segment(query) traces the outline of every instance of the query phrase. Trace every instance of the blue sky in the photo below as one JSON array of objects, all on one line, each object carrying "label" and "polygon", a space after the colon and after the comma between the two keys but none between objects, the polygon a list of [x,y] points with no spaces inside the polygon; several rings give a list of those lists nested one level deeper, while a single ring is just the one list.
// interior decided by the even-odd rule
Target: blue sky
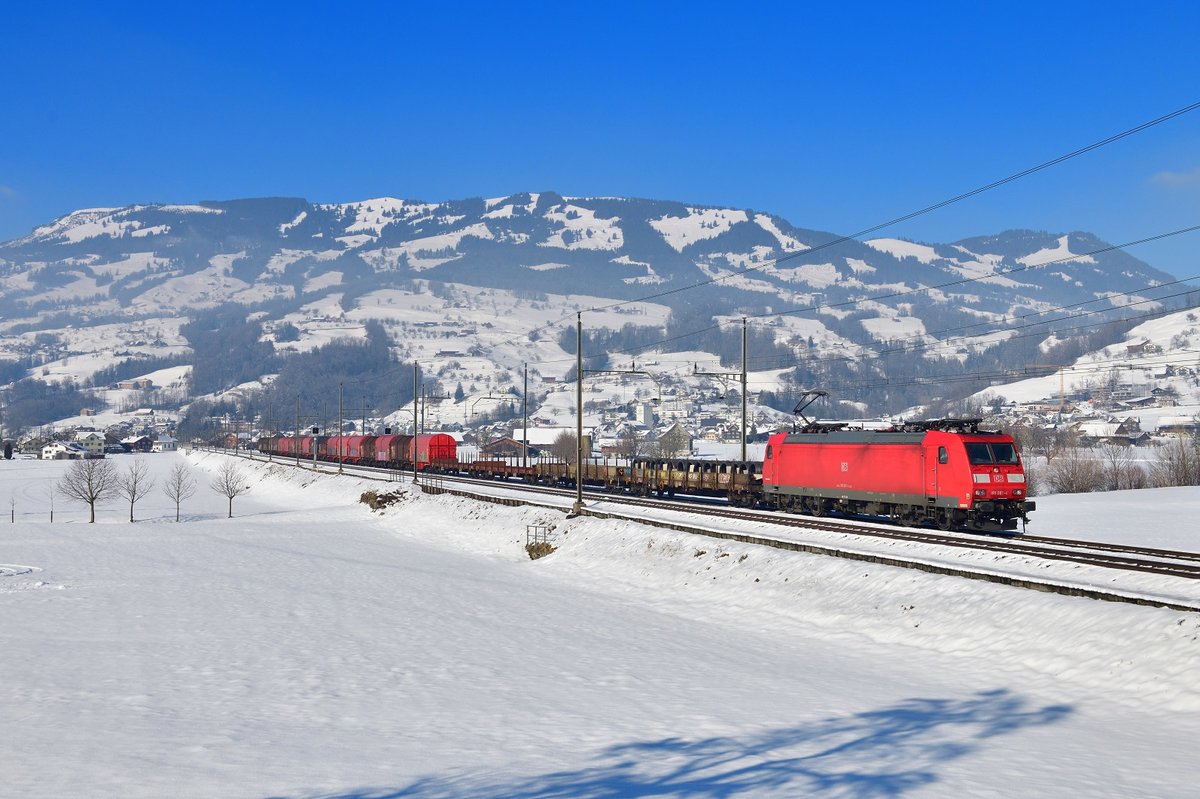
[{"label": "blue sky", "polygon": [[[5,42],[0,51],[0,240],[8,240],[76,208],[285,195],[327,203],[387,196],[432,200],[550,190],[573,196],[632,196],[749,208],[776,213],[800,226],[850,234],[1089,144],[1200,100],[1200,3],[970,3],[852,4],[659,2],[643,3],[291,3],[281,4],[12,4],[4,11]],[[1035,176],[878,234],[940,242],[1019,227],[1063,232],[1086,229],[1115,244],[1200,223],[1200,110]],[[1200,232],[1131,252],[1178,277],[1200,274]]]}]

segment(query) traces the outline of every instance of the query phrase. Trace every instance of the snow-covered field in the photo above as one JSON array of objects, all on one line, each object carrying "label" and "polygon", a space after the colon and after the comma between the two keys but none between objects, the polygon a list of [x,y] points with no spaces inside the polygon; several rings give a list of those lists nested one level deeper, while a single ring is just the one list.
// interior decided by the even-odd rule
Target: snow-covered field
[{"label": "snow-covered field", "polygon": [[[1200,616],[1051,595],[830,558],[773,551],[619,522],[415,494],[377,515],[356,501],[367,481],[244,462],[254,489],[234,501],[234,519],[207,484],[223,455],[146,455],[160,481],[173,464],[187,462],[201,486],[177,525],[172,505],[157,489],[138,505],[134,525],[118,503],[100,510],[97,525],[58,495],[50,524],[48,489],[67,466],[63,462],[0,461],[0,510],[16,516],[0,546],[0,796],[237,797],[560,797],[1193,796],[1200,771],[1194,752],[1200,725]],[[1074,519],[1119,538],[1186,525],[1160,493],[1039,498],[1039,521]],[[523,551],[527,524],[553,524],[559,550],[532,562]],[[1169,496],[1194,503],[1194,492]]]}]

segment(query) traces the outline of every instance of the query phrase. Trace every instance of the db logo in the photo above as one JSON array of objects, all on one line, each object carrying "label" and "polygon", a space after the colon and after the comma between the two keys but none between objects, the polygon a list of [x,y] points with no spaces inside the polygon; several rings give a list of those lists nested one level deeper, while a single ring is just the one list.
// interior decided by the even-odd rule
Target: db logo
[{"label": "db logo", "polygon": [[841,465],[841,471],[844,472],[848,472],[848,462],[842,462]]}]

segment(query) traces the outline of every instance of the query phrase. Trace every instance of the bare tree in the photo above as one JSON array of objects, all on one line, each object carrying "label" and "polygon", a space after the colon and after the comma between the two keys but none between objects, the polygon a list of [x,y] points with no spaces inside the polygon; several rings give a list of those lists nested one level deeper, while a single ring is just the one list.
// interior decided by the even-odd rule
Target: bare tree
[{"label": "bare tree", "polygon": [[74,461],[58,483],[58,491],[67,497],[88,505],[90,512],[89,524],[95,522],[95,505],[104,502],[116,492],[118,487],[118,475],[111,462],[101,459],[84,459]]},{"label": "bare tree", "polygon": [[1041,495],[1043,484],[1043,472],[1045,467],[1039,465],[1035,465],[1029,460],[1023,461],[1026,485],[1025,488],[1027,498]]},{"label": "bare tree", "polygon": [[250,490],[250,486],[244,474],[234,461],[226,461],[218,471],[217,475],[212,479],[210,486],[216,491],[227,498],[229,503],[228,518],[232,518],[232,503],[234,498]]},{"label": "bare tree", "polygon": [[616,446],[616,451],[618,455],[631,459],[639,457],[644,454],[645,448],[645,443],[639,438],[635,429],[631,426],[625,428],[618,438]]},{"label": "bare tree", "polygon": [[1060,426],[1055,429],[1053,447],[1044,454],[1048,462],[1060,454],[1068,454],[1077,449],[1081,446],[1081,437],[1078,430],[1069,426]]},{"label": "bare tree", "polygon": [[1020,451],[1042,456],[1048,460],[1053,458],[1055,445],[1054,436],[1051,430],[1038,426],[1021,424],[1009,426],[1009,433],[1017,440]]},{"label": "bare tree", "polygon": [[1200,449],[1195,441],[1178,438],[1162,448],[1156,461],[1151,464],[1151,479],[1156,487],[1164,487],[1200,485]]},{"label": "bare tree", "polygon": [[137,457],[130,463],[127,471],[117,477],[117,493],[130,503],[130,522],[134,522],[134,507],[137,501],[148,495],[154,484],[154,480],[150,478],[148,466],[143,458]]},{"label": "bare tree", "polygon": [[176,522],[180,521],[180,506],[182,501],[193,496],[196,490],[196,483],[185,466],[181,462],[173,468],[163,486],[164,493],[174,502],[176,509]]},{"label": "bare tree", "polygon": [[1085,493],[1101,490],[1104,486],[1104,470],[1101,463],[1075,449],[1061,451],[1059,456],[1047,466],[1046,481],[1055,492],[1062,493]]},{"label": "bare tree", "polygon": [[577,456],[577,438],[574,432],[562,431],[555,439],[549,448],[550,453],[556,458],[566,461],[573,462]]},{"label": "bare tree", "polygon": [[1098,450],[1103,463],[1105,490],[1123,490],[1145,487],[1145,472],[1135,460],[1135,452],[1132,446],[1112,443],[1100,444]]}]

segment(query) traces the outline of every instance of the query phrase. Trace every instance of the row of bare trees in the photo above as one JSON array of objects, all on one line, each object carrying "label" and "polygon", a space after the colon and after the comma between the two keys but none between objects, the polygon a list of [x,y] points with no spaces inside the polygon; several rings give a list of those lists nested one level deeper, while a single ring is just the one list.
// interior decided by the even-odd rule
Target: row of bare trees
[{"label": "row of bare trees", "polygon": [[1155,450],[1155,458],[1147,463],[1139,462],[1137,448],[1107,443],[1089,450],[1078,448],[1060,451],[1044,468],[1044,474],[1035,471],[1035,480],[1043,480],[1055,493],[1081,493],[1085,492],[1200,485],[1200,441],[1181,438]]},{"label": "row of bare trees", "polygon": [[[145,460],[135,457],[124,471],[119,471],[111,461],[102,459],[75,460],[56,485],[58,493],[88,506],[90,523],[95,523],[96,506],[120,497],[129,503],[129,521],[133,522],[136,503],[148,496],[155,484]],[[224,463],[209,483],[212,489],[228,499],[228,517],[232,519],[232,506],[234,498],[250,490],[250,486],[242,472],[233,461]],[[175,521],[179,522],[181,505],[196,493],[197,484],[185,464],[176,464],[166,478],[161,490],[175,504]]]}]

